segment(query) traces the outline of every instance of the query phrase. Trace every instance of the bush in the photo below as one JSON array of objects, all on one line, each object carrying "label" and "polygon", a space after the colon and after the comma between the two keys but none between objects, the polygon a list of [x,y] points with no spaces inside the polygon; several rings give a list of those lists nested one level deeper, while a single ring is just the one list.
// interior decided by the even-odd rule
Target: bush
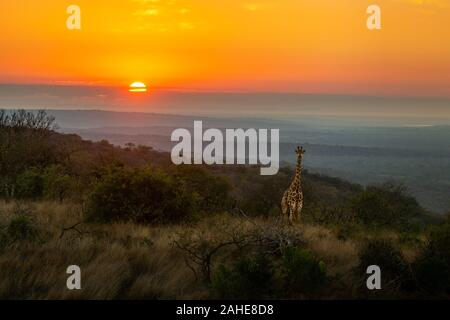
[{"label": "bush", "polygon": [[[0,114],[0,182],[2,195],[7,198],[12,198],[17,196],[17,183],[22,184],[24,195],[34,197],[36,176],[32,174],[25,177],[20,177],[25,181],[18,181],[17,178],[30,168],[37,167],[42,168],[53,163],[56,159],[56,150],[50,139],[55,128],[53,116],[47,115],[45,111],[41,110],[36,112],[32,111],[18,110],[19,111],[1,109]],[[28,182],[32,182],[30,186]]]},{"label": "bush", "polygon": [[321,289],[326,282],[326,271],[325,264],[321,261],[316,260],[314,256],[309,251],[296,247],[287,247],[283,254],[283,266],[285,270],[285,280],[288,291],[296,293],[311,294],[315,293]]},{"label": "bush", "polygon": [[418,286],[421,289],[431,293],[439,293],[450,292],[450,224],[445,224],[431,233],[428,243],[421,254],[416,260],[413,267]]},{"label": "bush", "polygon": [[413,197],[408,196],[405,191],[404,187],[395,185],[391,183],[386,183],[379,186],[369,186],[362,192],[352,199],[351,204],[351,208],[358,220],[367,225],[395,227],[405,229],[414,227],[412,223],[414,219],[423,216],[424,211]]},{"label": "bush", "polygon": [[16,197],[19,199],[31,199],[35,200],[44,197],[50,199],[55,199],[62,201],[70,194],[71,190],[75,190],[74,185],[74,179],[67,174],[62,166],[58,165],[52,165],[42,170],[33,167],[26,170],[16,177]]},{"label": "bush", "polygon": [[74,185],[74,178],[67,174],[64,169],[61,165],[54,165],[48,167],[44,172],[43,179],[44,177],[44,196],[49,199],[56,199],[62,202],[65,198],[69,196],[70,192],[75,190]]},{"label": "bush", "polygon": [[33,226],[31,220],[26,216],[19,216],[12,219],[9,223],[6,230],[6,235],[13,241],[27,240],[31,240],[35,238],[37,232]]},{"label": "bush", "polygon": [[377,239],[368,241],[359,252],[359,264],[357,268],[357,271],[360,276],[365,276],[367,269],[370,265],[376,265],[380,267],[382,275],[382,283],[386,284],[389,283],[400,286],[404,285],[409,278],[408,275],[407,263],[404,258],[400,250],[395,247],[392,243],[386,240]]},{"label": "bush", "polygon": [[237,199],[238,200],[237,205],[250,216],[267,216],[280,213],[281,209],[280,204],[284,191],[289,184],[291,177],[283,167],[278,174],[274,176],[261,176],[258,172],[254,172],[255,168],[251,168],[239,175]]},{"label": "bush", "polygon": [[446,224],[437,228],[431,233],[428,245],[426,251],[429,256],[436,256],[440,258],[448,265],[450,265],[450,224]]},{"label": "bush", "polygon": [[107,222],[122,221],[133,221],[139,223],[170,222],[175,222],[190,216],[194,208],[194,199],[193,195],[188,193],[182,184],[178,183],[172,178],[162,172],[154,170],[150,168],[136,169],[125,168],[119,167],[112,170],[100,179],[89,198],[87,208],[87,219],[90,221]]},{"label": "bush", "polygon": [[197,204],[196,206],[200,212],[211,212],[224,211],[231,208],[233,202],[230,195],[231,187],[230,183],[224,178],[220,176],[215,176],[209,173],[205,169],[195,166],[184,165],[173,168],[173,176],[179,181],[184,184],[189,191],[195,195]]},{"label": "bush", "polygon": [[420,245],[421,243],[421,241],[418,233],[414,232],[400,232],[399,235],[399,242],[404,244],[411,245]]},{"label": "bush", "polygon": [[16,182],[16,194],[17,198],[26,199],[36,199],[42,197],[43,192],[44,184],[43,178],[39,170],[35,168],[31,168],[18,175]]},{"label": "bush", "polygon": [[255,258],[248,258],[242,259],[236,262],[232,270],[228,270],[224,265],[220,265],[210,284],[210,293],[212,298],[217,299],[258,299],[270,297],[270,287],[272,276],[273,276],[270,262],[262,255],[260,255]]},{"label": "bush", "polygon": [[449,290],[450,276],[450,272],[449,267],[443,259],[439,257],[435,256],[429,257],[422,257],[417,259],[413,266],[413,268],[417,282],[418,288],[426,292],[436,294],[443,293]]}]

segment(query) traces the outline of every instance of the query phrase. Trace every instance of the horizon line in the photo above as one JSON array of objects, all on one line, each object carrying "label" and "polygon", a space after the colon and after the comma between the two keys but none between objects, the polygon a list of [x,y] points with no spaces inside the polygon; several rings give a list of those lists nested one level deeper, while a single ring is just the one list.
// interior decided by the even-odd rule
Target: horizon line
[{"label": "horizon line", "polygon": [[[430,95],[426,94],[420,95],[396,94],[392,93],[380,93],[380,94],[364,92],[321,92],[282,90],[242,90],[226,89],[222,90],[212,89],[197,89],[193,88],[189,89],[173,87],[157,87],[147,86],[149,94],[170,92],[174,93],[197,94],[230,94],[253,95],[259,94],[284,95],[297,95],[320,96],[357,97],[386,98],[394,98],[425,99],[450,99],[450,95]],[[76,88],[88,88],[119,89],[121,90],[128,89],[128,86],[122,85],[100,84],[75,83],[71,84],[65,83],[26,83],[0,82],[0,86],[31,87],[53,87]]]}]

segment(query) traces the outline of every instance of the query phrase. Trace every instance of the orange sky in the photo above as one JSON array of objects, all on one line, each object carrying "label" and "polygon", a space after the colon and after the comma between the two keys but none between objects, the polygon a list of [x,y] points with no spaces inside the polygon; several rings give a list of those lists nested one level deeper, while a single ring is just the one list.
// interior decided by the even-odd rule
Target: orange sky
[{"label": "orange sky", "polygon": [[[121,86],[136,81],[143,81],[151,88],[174,88],[182,90],[249,91],[280,91],[338,93],[354,93],[450,96],[450,0],[248,0],[70,0],[15,0],[0,2],[0,83],[95,84]],[[382,31],[369,31],[366,27],[366,7],[374,2],[382,8]],[[71,31],[66,28],[66,8],[71,4],[80,5],[82,12],[82,31]]]}]

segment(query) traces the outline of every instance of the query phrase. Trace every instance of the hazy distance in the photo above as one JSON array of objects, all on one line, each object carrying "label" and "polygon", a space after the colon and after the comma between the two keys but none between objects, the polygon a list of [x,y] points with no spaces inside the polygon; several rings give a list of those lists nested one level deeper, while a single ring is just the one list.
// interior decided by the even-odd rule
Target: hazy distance
[{"label": "hazy distance", "polygon": [[129,94],[128,88],[112,87],[86,86],[24,85],[0,84],[0,108],[15,109],[19,108],[34,109],[60,109],[103,110],[127,112],[140,112],[190,115],[273,118],[284,119],[302,118],[306,116],[314,116],[338,118],[348,121],[356,120],[359,125],[363,120],[365,125],[393,125],[416,126],[446,124],[450,124],[450,98],[442,97],[414,97],[335,95],[307,94],[295,93],[267,93],[197,92],[160,91],[149,88],[149,92],[142,94]]}]

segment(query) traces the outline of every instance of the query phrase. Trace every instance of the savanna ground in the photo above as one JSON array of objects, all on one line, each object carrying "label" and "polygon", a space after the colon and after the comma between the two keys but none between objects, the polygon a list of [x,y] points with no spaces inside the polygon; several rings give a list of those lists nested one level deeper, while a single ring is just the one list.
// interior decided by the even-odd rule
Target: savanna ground
[{"label": "savanna ground", "polygon": [[[0,256],[0,298],[5,299],[206,299],[222,296],[214,290],[214,275],[222,264],[231,268],[231,261],[236,260],[240,250],[245,250],[245,256],[257,253],[262,248],[240,248],[233,243],[218,250],[211,258],[211,272],[213,280],[207,282],[203,277],[200,265],[196,265],[188,253],[176,246],[186,237],[199,236],[207,250],[228,241],[239,241],[240,237],[252,235],[273,237],[261,245],[274,251],[269,259],[277,259],[277,246],[282,246],[274,234],[270,234],[274,229],[287,240],[298,241],[296,245],[307,250],[325,266],[324,284],[307,283],[309,292],[299,289],[279,298],[300,298],[341,299],[375,297],[396,297],[394,291],[371,293],[365,289],[366,275],[358,270],[360,244],[371,238],[387,238],[398,244],[407,262],[412,262],[419,253],[425,239],[417,239],[413,242],[403,241],[396,233],[387,231],[374,231],[370,233],[356,234],[351,238],[344,239],[339,235],[340,231],[314,224],[298,223],[293,226],[281,226],[276,218],[247,218],[238,214],[220,214],[189,224],[149,226],[132,223],[115,223],[111,224],[83,223],[82,209],[79,205],[54,202],[1,202],[0,207],[0,224],[7,239],[3,239],[3,246]],[[69,291],[66,286],[66,268],[71,264],[80,265],[82,272],[82,290]],[[261,298],[278,297],[271,289],[277,286],[269,282],[284,278],[280,267],[275,262],[272,267],[274,275],[265,278],[271,288],[255,294]],[[313,274],[305,276],[314,278]]]}]

